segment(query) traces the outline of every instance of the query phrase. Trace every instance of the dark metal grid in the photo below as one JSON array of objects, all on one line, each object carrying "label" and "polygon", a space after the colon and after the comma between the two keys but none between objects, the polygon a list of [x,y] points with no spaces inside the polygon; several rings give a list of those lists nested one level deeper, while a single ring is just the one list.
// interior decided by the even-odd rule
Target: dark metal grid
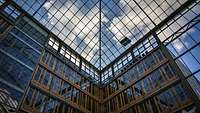
[{"label": "dark metal grid", "polygon": [[195,17],[200,14],[199,13],[198,11],[200,6],[199,2],[200,4],[200,1],[197,1],[196,4],[194,4],[188,8],[178,16],[179,17],[174,18],[164,26],[161,28],[160,29],[157,33],[158,33],[158,37],[161,38],[159,39],[165,43],[169,43],[170,41],[174,39],[174,35],[172,35],[176,33],[177,32],[181,32],[179,31],[180,29],[185,30],[181,28],[183,27],[188,23]]},{"label": "dark metal grid", "polygon": [[[45,26],[55,34],[62,40],[87,60],[99,69],[103,68],[119,56],[138,40],[141,38],[163,20],[177,9],[181,5],[186,2],[186,0],[178,1],[165,0],[161,1],[155,0],[123,0],[119,1],[109,0],[68,0],[70,1],[60,0],[41,1],[35,0],[14,0],[15,2],[30,14],[37,20]],[[124,37],[128,34],[128,38],[131,38],[132,42],[124,47],[119,43],[121,38],[117,35],[120,34]],[[94,11],[90,9],[95,8],[99,11]],[[80,12],[85,15],[83,16],[79,16]],[[118,22],[113,22],[114,17]],[[97,18],[98,22],[92,22]],[[123,34],[123,28],[127,32]],[[98,33],[102,33],[101,37],[99,37]],[[66,27],[70,24],[73,27]],[[118,24],[120,24],[124,27],[119,27]],[[71,10],[75,7],[79,9]],[[130,14],[134,14],[136,16],[130,16]],[[101,26],[97,25],[97,23],[101,23]],[[124,23],[123,19],[128,20]],[[138,19],[138,22],[135,22],[135,19]],[[51,25],[51,24],[52,21],[56,22]],[[118,8],[118,12],[114,9]],[[117,30],[117,32],[113,32],[113,30]],[[128,12],[125,11],[128,7]],[[132,25],[129,29],[129,24]],[[103,44],[99,45],[100,41]],[[48,7],[46,10],[44,6]],[[109,19],[111,15],[113,18]],[[116,15],[116,12],[120,14]],[[78,20],[75,23],[74,20]],[[133,32],[132,29],[136,29]],[[78,36],[84,36],[81,38]],[[101,65],[97,64],[101,62]],[[86,32],[83,30],[87,29]],[[52,8],[54,10],[51,12]],[[107,9],[107,12],[104,10]],[[69,2],[69,4],[65,4]],[[90,16],[86,15],[90,14]],[[73,30],[77,30],[77,32]],[[92,30],[96,29],[96,31]],[[80,28],[79,23],[81,26]],[[46,14],[49,13],[49,15]],[[92,34],[92,36],[89,35]]]},{"label": "dark metal grid", "polygon": [[[177,13],[177,10],[175,14],[178,14],[176,17],[171,18],[171,21],[165,22],[164,25],[166,26],[162,27],[157,27],[161,29],[162,30],[158,31],[158,34],[161,34],[163,30],[164,30],[170,27],[171,24],[173,27],[172,31],[173,29],[174,33],[167,36],[165,36],[163,43],[167,43],[168,44],[175,39],[181,35],[181,34],[186,32],[186,30],[190,29],[190,26],[194,23],[199,21],[199,11],[198,11],[200,7],[199,6],[200,4],[199,3],[200,1],[198,0],[199,1],[193,2],[195,3],[188,7],[185,6],[186,4],[185,4],[178,9],[178,11],[180,11],[180,8],[185,8],[185,10],[181,12],[179,12]],[[113,62],[111,67],[113,67],[114,64],[122,58],[120,56],[120,59],[118,57],[118,60],[114,62]],[[181,20],[183,20],[181,19],[186,20],[185,22],[181,24],[181,23],[179,23],[180,21]],[[156,43],[151,43],[153,46],[154,48],[156,45]],[[137,45],[141,44],[145,39],[141,42],[141,40],[139,44],[138,42]],[[195,40],[199,40],[197,36]],[[175,53],[177,52],[173,52],[173,49],[170,50],[174,53]],[[131,50],[131,48],[129,48],[129,53]],[[134,55],[137,55],[140,53],[138,51],[137,54]],[[146,50],[148,50],[148,48],[143,49]],[[188,19],[183,19],[185,18],[190,18]],[[196,18],[195,20],[192,18]],[[174,24],[176,25],[174,27]],[[162,38],[160,37],[159,37],[160,39]],[[176,23],[180,24],[176,24],[175,23]],[[188,0],[187,4],[188,2],[189,2]],[[184,5],[185,7],[183,7]],[[154,31],[156,31],[155,29]],[[196,33],[198,33],[197,31]],[[105,69],[104,71],[106,71]],[[192,19],[194,20],[191,20]],[[180,26],[177,26],[178,25]],[[185,27],[182,27],[183,26]]]},{"label": "dark metal grid", "polygon": [[[128,13],[135,12],[135,17],[139,17],[140,18],[143,25],[145,25],[144,29],[146,29],[151,30],[154,26],[160,22],[168,16],[175,10],[183,3],[185,2],[186,1],[181,1],[182,3],[178,2],[163,1],[159,3],[158,1],[152,1],[154,0],[148,1],[137,1],[139,3],[136,3],[136,1],[132,1],[131,0],[129,1],[123,1],[126,2],[126,6],[130,7],[131,7],[131,9]],[[126,25],[131,22],[134,23],[133,19],[132,21],[127,15],[127,19],[128,18],[130,22],[126,22],[128,23],[126,24],[125,25],[122,21],[123,18],[126,17],[125,15],[121,20],[119,18],[119,22],[115,24],[113,28],[116,28],[120,31],[117,33],[121,33],[119,27],[118,29],[116,24],[117,24],[121,22],[124,26],[124,28],[128,29],[129,32],[132,32],[125,26],[128,26]],[[137,30],[141,32],[138,32],[142,34],[141,37],[146,34],[141,30],[138,27],[138,25],[135,25],[139,30]],[[135,36],[132,40],[134,40],[134,42],[140,38],[134,35],[137,35],[133,33],[130,34],[134,36]],[[155,14],[159,13],[153,10],[157,9],[160,8],[162,10],[159,15],[157,15]],[[112,9],[115,6],[106,9],[109,9],[108,13],[109,12],[113,12],[114,14],[114,10]],[[168,6],[165,10],[161,7],[163,7],[163,4],[167,4],[169,7]],[[122,47],[120,48],[118,48],[120,54],[123,53],[124,49],[123,51]],[[162,18],[160,18],[160,21],[155,23],[154,21],[160,17],[158,16],[162,16]],[[149,4],[157,4],[153,6],[158,6],[153,9]],[[134,2],[131,4],[135,3],[134,8],[132,8],[132,6],[130,6],[130,2]],[[106,51],[107,54],[112,53],[114,57],[117,53],[109,52]],[[141,9],[138,12],[134,10],[135,7],[140,7],[137,9]],[[107,56],[107,61],[104,62],[108,62],[110,60],[110,56],[104,55]],[[149,10],[144,11],[143,8],[150,8]],[[123,9],[124,7],[121,8],[119,7],[123,13],[125,13]],[[110,48],[113,46],[108,46],[110,47],[106,49],[112,50]],[[150,10],[151,9],[151,12],[149,13],[146,12]],[[165,14],[166,16],[164,17],[161,15]],[[107,6],[106,3],[104,3],[105,7]],[[116,35],[112,38],[116,38],[117,40]],[[150,14],[154,13],[154,15],[153,16]],[[108,35],[106,38],[110,38]],[[118,44],[117,46],[122,46]],[[145,4],[145,5],[142,4],[146,3]],[[148,16],[149,14],[150,16],[150,17]],[[148,20],[149,22],[149,23],[147,22]],[[125,33],[124,37],[126,35]],[[108,4],[110,1],[107,3]],[[117,5],[115,2],[114,3]],[[147,30],[146,32],[148,32]],[[117,48],[116,46],[115,48]],[[145,17],[146,16],[148,17]]]},{"label": "dark metal grid", "polygon": [[[85,37],[86,37],[91,41],[89,41],[85,44],[84,44],[83,40],[87,39],[85,38],[83,39],[78,42],[78,44],[76,44],[77,40],[77,38],[75,38],[72,40],[69,39],[71,38],[63,38],[63,40],[69,44],[73,49],[74,47],[76,51],[87,59],[89,58],[93,58],[93,59],[89,60],[95,62],[96,62],[94,58],[93,56],[97,53],[93,50],[94,47],[98,48],[98,41],[95,41],[94,37],[98,35],[96,34],[91,30],[95,28],[98,29],[92,21],[93,18],[97,18],[99,20],[97,13],[92,12],[93,15],[92,19],[89,19],[89,17],[85,16],[80,19],[77,23],[77,25],[72,25],[75,26],[71,29],[72,30],[68,29],[69,33],[65,35],[74,35],[75,37],[75,32],[74,34],[73,29],[79,29],[79,33],[76,35],[79,35],[81,33],[85,35]],[[84,26],[88,24],[92,24],[93,28],[90,28],[90,29],[87,26],[80,29],[76,26],[80,23],[84,23],[81,21],[86,17],[88,21],[87,23],[82,25],[83,26]],[[78,11],[77,11],[74,13],[69,9],[67,10],[74,14],[73,15],[71,18],[71,19],[75,18],[79,18],[75,15],[77,15]],[[86,29],[85,28],[89,29],[89,30],[90,31],[86,34],[80,30]],[[89,33],[93,33],[94,35],[95,36],[91,38],[87,37],[89,35]],[[60,35],[60,39],[61,38],[65,36],[62,34],[61,35],[62,31],[60,34],[57,34],[59,38]],[[88,46],[89,42],[90,43],[94,46],[90,47]],[[76,5],[74,1],[73,3],[70,7],[74,6],[73,5],[77,6]],[[85,45],[83,48],[83,49],[80,47],[78,47],[82,45]],[[94,7],[99,7],[95,4],[94,2]],[[51,30],[55,28],[56,24],[52,28]],[[71,21],[69,20],[67,24],[66,22],[66,25]],[[66,30],[63,26],[62,28],[66,31]],[[65,14],[61,14],[64,16],[65,16]],[[90,55],[93,53],[94,53],[94,55]],[[85,1],[84,5],[86,3]],[[58,21],[58,20],[59,19],[55,20]],[[82,7],[84,6],[83,4]],[[72,22],[71,24],[73,24]]]}]

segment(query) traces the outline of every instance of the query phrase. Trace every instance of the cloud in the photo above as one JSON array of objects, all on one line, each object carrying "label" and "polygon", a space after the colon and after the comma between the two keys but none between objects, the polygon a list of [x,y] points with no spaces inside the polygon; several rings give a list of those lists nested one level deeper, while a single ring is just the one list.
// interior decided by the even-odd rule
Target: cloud
[{"label": "cloud", "polygon": [[[177,39],[173,41],[172,44],[177,51],[178,53],[182,53],[184,51],[185,47],[185,45],[184,47],[185,44],[188,48],[190,43],[186,41],[182,42],[178,39]],[[192,29],[190,29],[179,37],[181,38],[179,39],[184,40],[185,38],[188,38],[188,34],[190,34],[194,32],[195,32],[195,30],[191,28]],[[186,39],[186,40],[187,40],[188,39]],[[183,44],[184,42],[184,45]]]},{"label": "cloud", "polygon": [[180,40],[176,40],[172,42],[172,44],[179,53],[184,49],[184,45],[182,44]]},{"label": "cloud", "polygon": [[[52,0],[47,2],[42,6],[48,11],[47,16],[48,14],[48,18],[51,24],[55,26],[55,28],[51,29],[52,32],[56,34],[60,32],[65,26],[65,31],[63,29],[62,33],[68,35],[65,37],[69,39],[72,41],[76,39],[77,37],[81,39],[86,43],[88,47],[87,47],[83,50],[86,51],[81,54],[86,57],[89,52],[88,58],[86,59],[90,61],[93,57],[96,51],[99,49],[98,45],[99,37],[98,39],[99,25],[99,21],[100,23],[99,17],[100,13],[98,7],[96,6],[92,7],[88,13],[86,14],[83,12],[79,11],[79,8],[71,2],[70,1],[66,1],[65,4],[60,5],[62,6],[55,6],[55,2],[57,2]],[[104,16],[102,13],[103,22],[104,21],[108,21]],[[64,41],[68,44],[70,44],[69,40],[65,40],[64,38]],[[56,7],[60,7],[58,12],[57,8],[53,8]],[[58,18],[60,18],[58,23],[57,17]],[[74,41],[74,44],[75,42],[78,46],[78,43]],[[69,32],[66,33],[67,29]],[[65,25],[64,27],[63,23],[65,23]],[[81,18],[81,23],[80,21]],[[91,50],[92,48],[92,52]]]},{"label": "cloud", "polygon": [[42,6],[46,9],[48,9],[52,6],[53,2],[54,1],[48,1],[50,2],[44,2],[46,3]]},{"label": "cloud", "polygon": [[[137,34],[137,30],[138,30],[137,28],[139,28],[141,30],[145,31],[145,29],[147,30],[144,25],[145,25],[145,23],[141,23],[142,19],[140,19],[146,17],[145,15],[141,15],[144,16],[140,18],[136,15],[135,11],[136,12],[140,11],[136,5],[133,1],[126,0],[122,0],[118,3],[120,3],[121,7],[125,7],[123,9],[123,11],[120,16],[116,17],[114,17],[111,23],[111,24],[108,29],[114,34],[115,34],[114,40],[115,39],[116,41],[120,40],[119,41],[123,39],[125,37],[127,37],[131,39],[132,37],[130,36]],[[128,2],[128,6],[127,4]],[[137,27],[136,29],[136,25]]]},{"label": "cloud", "polygon": [[[138,26],[139,30],[144,30],[142,31],[145,35],[149,29],[150,26],[151,30],[154,26],[152,23],[141,10],[135,3],[134,1],[126,0],[120,0],[120,5],[121,3],[122,7],[125,7],[121,16],[115,17],[112,21],[112,23],[108,29],[113,33],[116,34],[116,41],[119,40],[120,40],[124,37],[128,37],[131,38],[131,36],[136,34],[137,32],[137,28]],[[165,1],[161,0],[158,0],[153,2],[151,1],[146,1],[146,3],[142,2],[138,3],[143,9],[148,16],[157,24],[160,22],[170,14],[181,5],[176,1],[170,0]],[[168,30],[167,29],[165,34],[167,35],[172,33],[172,31]],[[183,0],[179,3],[183,4],[187,0]],[[185,20],[183,19],[181,23],[183,23],[188,20]],[[164,37],[160,37],[162,41],[164,38]],[[138,39],[142,37],[135,37]],[[147,27],[148,24],[151,24],[151,27],[150,25]],[[176,5],[173,4],[177,3],[176,4]],[[149,6],[146,5],[148,4]],[[164,12],[165,10],[165,14]]]},{"label": "cloud", "polygon": [[[120,0],[117,7],[124,7],[120,14],[120,15],[115,16],[111,19],[106,11],[101,13],[98,6],[94,6],[87,12],[83,12],[79,11],[81,8],[76,5],[74,5],[71,1],[67,1],[59,6],[55,5],[56,0],[51,0],[47,2],[42,6],[47,10],[48,20],[55,28],[51,29],[56,35],[60,32],[64,34],[62,39],[69,45],[70,45],[69,39],[72,41],[76,39],[77,37],[81,39],[87,46],[82,54],[84,56],[90,61],[93,57],[96,52],[99,48],[98,45],[99,39],[98,34],[99,32],[100,12],[102,17],[101,23],[109,23],[109,26],[103,27],[104,31],[108,31],[116,36],[110,36],[108,40],[119,42],[122,38],[127,37],[133,40],[131,44],[133,44],[147,32],[154,27],[154,26],[150,20],[146,18],[146,16],[136,5],[134,1],[130,0]],[[154,1],[156,2],[145,1],[149,3],[140,4],[142,8],[144,8],[148,6],[145,11],[153,21],[157,24],[162,20],[167,17],[166,12],[168,15],[173,12],[172,8],[168,8],[173,4],[178,1],[169,0],[165,1],[161,0]],[[159,38],[162,40],[166,39],[166,36],[168,36],[178,29],[178,27],[174,27],[173,31],[167,29],[162,32],[166,35],[159,35]],[[180,18],[179,23],[184,25],[187,20],[181,19]],[[177,4],[172,6],[176,10],[180,5]],[[183,48],[177,44],[177,48],[179,49]],[[151,24],[147,28],[146,24]],[[121,47],[121,45],[116,45],[116,47]],[[187,0],[183,0],[181,2],[183,3]],[[166,10],[164,14],[162,10]],[[133,35],[137,36],[133,39]],[[73,42],[76,43],[78,46],[78,42]],[[104,50],[103,46],[101,50]],[[150,7],[153,9],[148,9]],[[110,35],[106,33],[105,35]],[[67,38],[65,40],[64,36]],[[142,33],[139,32],[142,30]],[[154,3],[157,2],[157,4]],[[158,5],[156,5],[159,4],[159,8]],[[108,7],[110,6],[105,6]]]}]

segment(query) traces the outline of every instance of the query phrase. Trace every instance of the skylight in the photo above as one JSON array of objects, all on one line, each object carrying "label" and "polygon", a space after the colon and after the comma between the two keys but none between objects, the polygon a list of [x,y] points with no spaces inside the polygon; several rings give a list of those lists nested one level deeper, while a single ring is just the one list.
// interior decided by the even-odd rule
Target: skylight
[{"label": "skylight", "polygon": [[[102,69],[115,59],[146,34],[151,30],[158,24],[177,9],[182,4],[188,0],[12,0],[14,1],[32,16],[48,29],[62,40],[73,49],[88,61],[92,64],[99,69]],[[125,46],[119,42],[125,39],[129,39]],[[101,47],[99,46],[101,41]],[[101,59],[101,66],[100,64]]]}]

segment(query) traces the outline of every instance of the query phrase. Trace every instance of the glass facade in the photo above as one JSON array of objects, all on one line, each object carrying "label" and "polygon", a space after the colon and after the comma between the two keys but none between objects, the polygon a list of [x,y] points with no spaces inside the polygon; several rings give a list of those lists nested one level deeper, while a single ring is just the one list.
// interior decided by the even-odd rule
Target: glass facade
[{"label": "glass facade", "polygon": [[[43,46],[45,43],[47,39],[47,32],[44,31],[40,28],[28,18],[26,17],[21,17],[21,19],[18,19],[21,13],[19,11],[16,7],[12,5],[8,5],[3,9],[1,11],[1,15],[8,17],[9,17],[8,20],[1,17],[0,16],[1,23],[0,27],[1,31],[0,50],[0,78],[1,90],[8,93],[12,97],[14,102],[16,102],[16,104],[10,106],[16,108],[18,105],[26,89],[31,78],[39,57],[42,51]],[[14,21],[18,21],[14,26]]]},{"label": "glass facade", "polygon": [[[169,0],[0,0],[0,112],[5,113],[106,113],[200,113],[200,52],[200,0],[179,0],[175,1]],[[119,43],[124,39],[131,41],[126,45]]]},{"label": "glass facade", "polygon": [[181,84],[178,84],[173,87],[155,96],[150,99],[146,100],[142,103],[141,104],[137,104],[133,106],[127,110],[121,113],[138,113],[139,110],[141,113],[147,113],[154,112],[152,113],[166,112],[170,112],[170,110],[180,106],[189,101],[187,95],[184,91]]}]

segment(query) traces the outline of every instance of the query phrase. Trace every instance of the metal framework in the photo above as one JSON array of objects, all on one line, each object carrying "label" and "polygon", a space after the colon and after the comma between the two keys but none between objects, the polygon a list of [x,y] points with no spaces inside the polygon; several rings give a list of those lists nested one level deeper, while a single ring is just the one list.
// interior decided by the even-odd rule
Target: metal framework
[{"label": "metal framework", "polygon": [[[107,36],[102,28],[106,24],[102,22],[105,12],[101,11],[106,7],[113,12],[112,8],[108,7],[106,2],[103,0],[98,1],[100,13],[98,17],[99,21],[99,41],[98,52],[94,53],[99,55],[99,67],[95,66],[97,61],[92,63],[84,58],[80,53],[75,50],[69,45],[65,42],[57,35],[53,31],[46,27],[34,17],[47,1],[43,1],[41,5],[34,11],[30,14],[29,10],[24,9],[16,3],[11,0],[5,1],[0,1],[0,27],[2,30],[0,33],[0,53],[12,56],[12,54],[4,50],[5,41],[10,34],[14,34],[14,30],[18,28],[20,23],[24,18],[28,18],[33,23],[32,26],[36,27],[42,31],[43,30],[48,34],[44,45],[42,45],[40,53],[37,58],[37,62],[33,65],[33,71],[30,79],[23,90],[23,96],[19,99],[17,107],[12,103],[17,100],[9,95],[12,101],[7,101],[1,98],[8,94],[4,90],[0,91],[0,110],[6,112],[13,109],[20,113],[32,112],[35,113],[49,112],[58,113],[180,113],[184,111],[189,112],[193,111],[196,113],[200,112],[200,97],[198,93],[200,86],[199,76],[200,70],[200,63],[199,54],[194,52],[194,50],[200,48],[200,41],[198,41],[197,35],[193,33],[192,29],[197,29],[198,34],[200,31],[200,13],[192,10],[200,9],[200,0],[188,0],[159,23],[155,22],[140,5],[141,2],[133,1],[145,16],[153,23],[154,27],[145,34],[132,45],[125,49],[124,52],[117,56],[114,60],[110,60],[109,64],[102,66],[104,61],[103,54],[108,57],[103,49],[104,42],[102,40],[103,36]],[[178,23],[178,20],[192,11],[195,15],[183,25],[179,25],[179,29],[174,29],[172,33],[162,39],[162,34],[175,23]],[[183,57],[190,53],[197,67],[190,66]],[[180,41],[185,50],[179,51],[180,47],[175,48],[175,41]],[[184,42],[184,33],[192,43],[190,47]],[[13,10],[10,14],[4,10],[12,5]],[[20,33],[26,34],[31,40],[35,40],[21,29]],[[23,64],[28,67],[32,67],[19,59],[19,63]],[[18,16],[14,19],[13,12]],[[22,35],[18,40],[25,42],[21,39]],[[143,46],[145,50],[140,51]],[[80,19],[76,26],[83,19]],[[35,48],[30,44],[30,48]],[[83,1],[83,5],[87,4]],[[75,2],[71,4],[76,5]],[[84,41],[82,40],[79,45]]]}]

